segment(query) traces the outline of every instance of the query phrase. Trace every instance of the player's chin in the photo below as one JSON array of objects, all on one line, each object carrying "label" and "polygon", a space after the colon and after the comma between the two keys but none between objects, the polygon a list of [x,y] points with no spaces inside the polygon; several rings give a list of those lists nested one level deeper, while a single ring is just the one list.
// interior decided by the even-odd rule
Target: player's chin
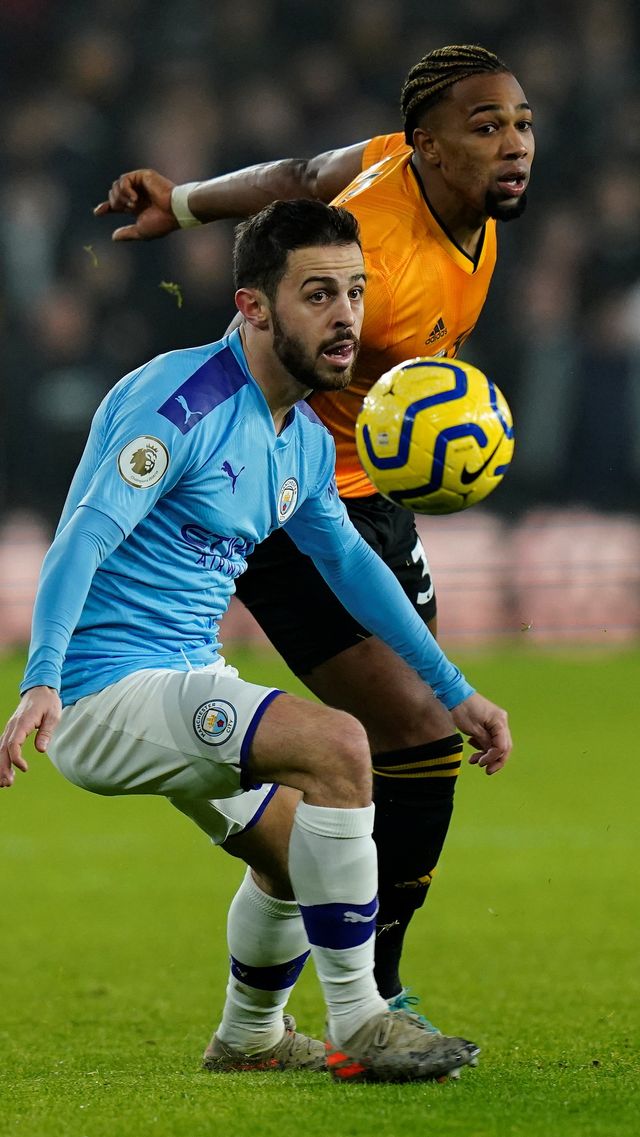
[{"label": "player's chin", "polygon": [[351,381],[353,373],[353,363],[345,367],[325,364],[325,366],[316,370],[316,381],[314,386],[316,390],[333,391],[339,391],[345,389]]},{"label": "player's chin", "polygon": [[504,197],[494,194],[487,194],[487,214],[494,219],[500,221],[505,222],[519,218],[525,210],[527,205],[527,195],[525,191],[518,197]]}]

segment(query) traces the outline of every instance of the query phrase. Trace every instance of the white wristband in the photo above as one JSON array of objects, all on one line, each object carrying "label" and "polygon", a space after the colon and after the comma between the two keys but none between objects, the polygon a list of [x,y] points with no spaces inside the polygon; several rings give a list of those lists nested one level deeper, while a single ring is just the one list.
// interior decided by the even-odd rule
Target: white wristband
[{"label": "white wristband", "polygon": [[188,204],[188,199],[190,192],[199,186],[201,182],[192,182],[174,186],[171,195],[171,209],[180,227],[184,229],[195,227],[203,224],[190,210]]}]

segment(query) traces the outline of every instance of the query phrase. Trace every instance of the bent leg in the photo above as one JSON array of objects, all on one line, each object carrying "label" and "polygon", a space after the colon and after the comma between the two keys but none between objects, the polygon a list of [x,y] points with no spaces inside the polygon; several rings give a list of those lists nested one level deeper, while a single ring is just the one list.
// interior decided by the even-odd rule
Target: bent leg
[{"label": "bent leg", "polygon": [[247,769],[249,777],[255,781],[272,782],[299,790],[308,805],[354,808],[368,806],[371,801],[371,778],[369,749],[364,729],[353,717],[340,711],[317,705],[295,696],[282,694],[266,708],[255,731],[248,756]]},{"label": "bent leg", "polygon": [[[264,1051],[264,1036],[283,1029],[282,1012],[290,989],[282,978],[290,967],[294,976],[304,960],[308,938],[327,1003],[333,1038],[341,1042],[384,1007],[373,979],[377,865],[372,835],[371,762],[365,731],[351,716],[282,693],[264,707],[253,733],[243,767],[247,780],[283,783],[253,827],[225,842],[226,850],[249,861],[256,873],[243,887],[230,916],[229,939],[233,961],[221,1031],[224,1043],[244,1041],[243,1052]],[[174,802],[205,828],[209,823],[206,807],[216,803],[187,804]],[[297,920],[297,909],[287,897],[285,857],[290,830],[289,867],[294,895],[299,903],[306,936]],[[242,958],[245,926],[254,926],[262,931],[254,952],[248,944],[249,959]],[[251,1041],[250,1023],[255,1015],[258,1037]]]},{"label": "bent leg", "polygon": [[332,1038],[340,1044],[385,1007],[373,980],[373,956],[375,937],[377,866],[372,824],[370,755],[363,727],[348,715],[283,695],[267,708],[253,738],[248,766],[251,776],[285,783],[302,791],[303,799],[296,807],[289,848],[289,873],[327,1005]]},{"label": "bent leg", "polygon": [[[435,762],[448,761],[453,747],[460,751],[461,742],[449,714],[419,677],[386,646],[366,633],[341,606],[309,559],[297,550],[284,531],[277,531],[251,556],[248,571],[238,582],[238,593],[292,669],[320,699],[355,716],[366,728],[374,759],[374,787],[376,806],[375,836],[379,861],[380,935],[376,945],[376,978],[384,996],[393,998],[402,988],[398,967],[404,934],[414,912],[422,905],[447,832],[452,811],[457,768],[446,779],[434,776]],[[387,560],[423,620],[435,631],[435,601],[429,568],[409,514],[381,501],[347,502],[350,517],[369,544]],[[407,796],[407,779],[394,776],[404,764],[421,763],[425,774],[413,780]],[[418,882],[407,890],[406,882]]]},{"label": "bent leg", "polygon": [[[294,900],[283,900],[267,895],[254,880],[251,870],[247,868],[247,873],[230,906],[227,922],[227,938],[230,966],[224,1010],[215,1034],[226,1046],[250,1055],[264,1051],[277,1044],[284,1033],[283,1013],[289,997],[309,955],[309,945],[298,905]],[[210,1054],[215,1043],[213,1038],[209,1048]]]},{"label": "bent leg", "polygon": [[243,1056],[250,1061],[250,1068],[259,1068],[263,1058],[269,1069],[275,1060],[272,1051],[284,1042],[287,1066],[316,1069],[322,1067],[322,1053],[314,1060],[318,1044],[299,1035],[285,1034],[284,1011],[294,985],[309,954],[309,946],[299,907],[293,896],[288,871],[289,837],[300,792],[273,785],[269,791],[253,790],[233,799],[217,800],[171,798],[171,802],[229,854],[242,860],[250,867],[231,904],[227,918],[227,940],[230,962],[223,1015],[203,1056],[206,1069],[243,1069]]},{"label": "bent leg", "polygon": [[415,672],[373,636],[318,666],[303,681],[323,700],[355,715],[365,725],[373,751],[375,816],[374,837],[378,850],[379,876],[379,906],[375,977],[382,995],[390,1000],[401,992],[400,961],[405,933],[415,912],[423,905],[446,837],[452,813],[455,787],[462,754],[462,741],[449,714]]}]

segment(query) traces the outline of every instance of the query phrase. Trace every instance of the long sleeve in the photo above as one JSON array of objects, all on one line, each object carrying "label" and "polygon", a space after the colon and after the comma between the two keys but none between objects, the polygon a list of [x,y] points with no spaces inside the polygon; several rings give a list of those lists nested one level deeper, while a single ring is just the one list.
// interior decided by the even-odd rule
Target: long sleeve
[{"label": "long sleeve", "polygon": [[448,659],[411,604],[393,573],[357,532],[344,513],[340,523],[323,530],[293,522],[303,520],[295,518],[287,527],[289,534],[304,552],[311,556],[324,579],[350,613],[366,628],[388,644],[418,672],[449,710],[475,692],[460,672]]},{"label": "long sleeve", "polygon": [[123,539],[123,533],[118,525],[104,514],[89,507],[80,507],[56,537],[44,560],[34,610],[31,642],[26,672],[20,688],[21,694],[33,686],[46,685],[59,690],[62,665],[70,638],[79,620],[96,570]]}]

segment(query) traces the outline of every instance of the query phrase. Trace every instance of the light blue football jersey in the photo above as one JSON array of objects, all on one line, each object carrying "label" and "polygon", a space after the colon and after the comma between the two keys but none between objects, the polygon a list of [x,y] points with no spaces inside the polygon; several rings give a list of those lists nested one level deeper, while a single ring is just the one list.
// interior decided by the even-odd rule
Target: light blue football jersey
[{"label": "light blue football jersey", "polygon": [[84,453],[72,483],[58,529],[60,534],[79,506],[89,506],[116,522],[125,538],[97,569],[79,621],[71,637],[62,672],[62,693],[65,704],[100,688],[142,667],[184,667],[212,662],[218,654],[218,623],[227,608],[235,583],[256,543],[298,514],[306,534],[306,552],[341,539],[344,508],[334,488],[334,440],[305,402],[292,408],[278,436],[263,392],[248,370],[238,330],[215,344],[163,354],[121,380],[105,398],[95,416]]},{"label": "light blue football jersey", "polygon": [[355,618],[390,645],[417,670],[450,709],[474,690],[438,647],[392,573],[355,530],[336,491],[334,476],[335,450],[331,435],[304,401],[290,410],[279,436],[261,388],[249,372],[238,331],[214,344],[163,355],[123,379],[108,395],[97,412],[52,545],[46,556],[35,605],[31,648],[21,692],[40,684],[60,689],[63,703],[70,704],[137,670],[153,668],[189,669],[218,659],[218,625],[252,548],[278,526],[283,526],[301,550],[313,558],[321,574]]}]

